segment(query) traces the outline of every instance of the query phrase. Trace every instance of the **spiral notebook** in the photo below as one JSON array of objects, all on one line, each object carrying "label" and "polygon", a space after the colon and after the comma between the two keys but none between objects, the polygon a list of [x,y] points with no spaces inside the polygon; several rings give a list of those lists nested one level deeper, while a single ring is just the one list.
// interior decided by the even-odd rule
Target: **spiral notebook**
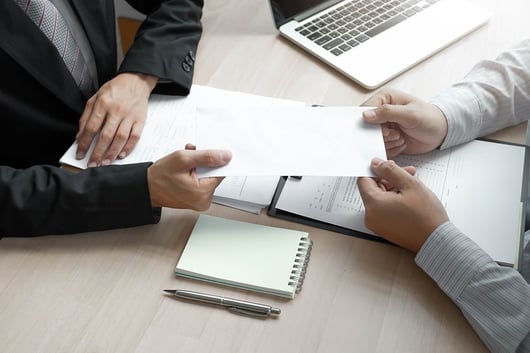
[{"label": "spiral notebook", "polygon": [[301,290],[310,256],[312,242],[306,232],[242,222],[201,214],[198,219],[176,266],[176,275],[210,282],[279,296],[292,299]]}]

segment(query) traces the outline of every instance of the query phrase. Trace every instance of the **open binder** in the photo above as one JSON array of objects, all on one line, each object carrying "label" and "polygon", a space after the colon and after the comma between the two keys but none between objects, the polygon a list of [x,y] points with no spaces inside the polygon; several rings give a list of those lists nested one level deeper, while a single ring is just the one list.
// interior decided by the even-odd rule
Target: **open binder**
[{"label": "open binder", "polygon": [[191,234],[176,266],[176,275],[210,282],[279,296],[291,299],[302,289],[311,252],[312,242],[306,232],[242,222],[201,214]]},{"label": "open binder", "polygon": [[[400,165],[414,165],[417,170],[416,174],[438,197],[444,205],[451,221],[465,234],[479,245],[499,264],[518,268],[523,248],[528,188],[529,155],[527,146],[478,140],[444,150],[437,150],[427,154],[411,156],[399,156],[395,161]],[[385,241],[366,228],[364,224],[364,210],[354,177],[304,177],[302,178],[282,177],[268,211],[268,215],[341,233],[377,241]]]}]

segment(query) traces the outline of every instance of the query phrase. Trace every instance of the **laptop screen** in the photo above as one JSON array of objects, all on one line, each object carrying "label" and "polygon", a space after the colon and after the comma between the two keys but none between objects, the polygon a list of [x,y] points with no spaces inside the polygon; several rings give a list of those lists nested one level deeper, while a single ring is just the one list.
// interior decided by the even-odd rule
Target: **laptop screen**
[{"label": "laptop screen", "polygon": [[343,0],[269,0],[271,5],[273,15],[276,26],[279,27],[286,22],[294,18],[301,20],[310,16],[314,15],[314,14]]}]

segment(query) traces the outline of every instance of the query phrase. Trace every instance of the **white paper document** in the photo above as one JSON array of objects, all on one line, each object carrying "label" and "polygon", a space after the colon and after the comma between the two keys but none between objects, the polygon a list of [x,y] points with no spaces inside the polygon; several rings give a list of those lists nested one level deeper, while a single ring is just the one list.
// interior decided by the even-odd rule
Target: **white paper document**
[{"label": "white paper document", "polygon": [[[157,160],[173,151],[183,149],[187,143],[195,143],[196,135],[196,126],[195,113],[197,106],[208,105],[212,111],[222,107],[232,107],[236,109],[247,106],[256,107],[271,106],[290,107],[294,106],[303,107],[305,103],[296,101],[280,99],[224,90],[197,85],[193,85],[190,93],[187,97],[155,95],[150,97],[146,122],[140,140],[130,155],[121,160],[117,160],[112,164],[127,164]],[[77,160],[75,156],[78,144],[73,144],[60,159],[61,163],[73,166],[82,169],[86,169],[88,160],[95,145],[95,140],[86,156],[83,160]],[[226,125],[222,130],[232,128]]]},{"label": "white paper document", "polygon": [[362,118],[362,113],[367,107],[289,107],[237,108],[239,109],[198,107],[196,127],[197,135],[196,145],[200,149],[222,148],[232,151],[232,159],[229,164],[218,168],[198,168],[197,173],[201,176],[277,175],[350,176],[371,176],[370,162],[373,157],[387,158],[380,126],[365,123]]},{"label": "white paper document", "polygon": [[[443,204],[451,221],[465,234],[474,241],[499,263],[513,265],[517,263],[521,236],[522,208],[521,195],[526,192],[526,187],[523,183],[525,155],[525,147],[482,141],[474,141],[443,151],[437,150],[425,155],[411,156],[402,155],[395,159],[399,165],[414,165],[417,169],[417,176],[436,194]],[[290,178],[286,181],[275,207],[284,211],[369,234],[374,234],[364,226],[364,208],[354,177],[304,177],[300,180]]]}]

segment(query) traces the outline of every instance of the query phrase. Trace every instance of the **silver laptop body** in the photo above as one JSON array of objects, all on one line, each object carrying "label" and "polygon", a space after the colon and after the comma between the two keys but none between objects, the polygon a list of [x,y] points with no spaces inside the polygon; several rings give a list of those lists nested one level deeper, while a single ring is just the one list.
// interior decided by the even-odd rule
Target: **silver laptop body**
[{"label": "silver laptop body", "polygon": [[332,0],[269,0],[276,25],[282,35],[316,56],[359,84],[369,89],[374,89],[486,23],[492,16],[490,12],[475,4],[465,0]]}]

